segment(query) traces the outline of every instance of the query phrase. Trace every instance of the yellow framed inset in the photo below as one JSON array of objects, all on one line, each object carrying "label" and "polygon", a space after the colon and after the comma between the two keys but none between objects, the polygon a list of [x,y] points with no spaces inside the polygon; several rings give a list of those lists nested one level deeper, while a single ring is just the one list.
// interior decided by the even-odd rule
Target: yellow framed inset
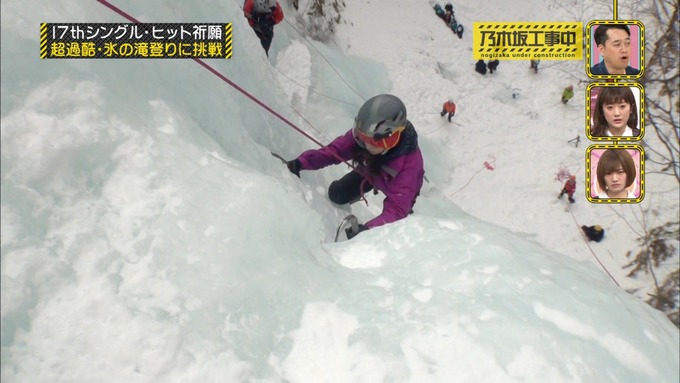
[{"label": "yellow framed inset", "polygon": [[606,145],[596,144],[588,147],[586,154],[586,198],[593,203],[639,203],[644,197],[645,191],[644,150],[640,145],[628,144],[604,144]]},{"label": "yellow framed inset", "polygon": [[472,31],[473,39],[473,59],[478,60],[491,60],[495,59],[510,60],[528,60],[532,59],[549,60],[583,60],[583,22],[474,22]]},{"label": "yellow framed inset", "polygon": [[597,79],[636,79],[641,78],[644,72],[645,41],[644,34],[644,26],[639,20],[593,20],[586,25],[586,72],[589,77]]},{"label": "yellow framed inset", "polygon": [[592,83],[587,86],[586,93],[586,136],[592,141],[637,141],[643,138],[645,131],[645,102],[644,87],[638,83],[608,83]]}]

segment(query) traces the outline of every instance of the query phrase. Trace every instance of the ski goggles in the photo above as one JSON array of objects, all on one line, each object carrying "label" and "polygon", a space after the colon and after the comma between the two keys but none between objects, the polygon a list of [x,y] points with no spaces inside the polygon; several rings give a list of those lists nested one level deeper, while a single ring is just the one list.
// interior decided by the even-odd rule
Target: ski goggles
[{"label": "ski goggles", "polygon": [[355,126],[353,129],[353,135],[357,143],[364,148],[368,145],[379,148],[391,149],[397,145],[399,141],[401,133],[405,128],[405,126],[400,126],[393,130],[388,134],[383,134],[377,133],[371,136],[364,133],[359,130],[355,122]]}]

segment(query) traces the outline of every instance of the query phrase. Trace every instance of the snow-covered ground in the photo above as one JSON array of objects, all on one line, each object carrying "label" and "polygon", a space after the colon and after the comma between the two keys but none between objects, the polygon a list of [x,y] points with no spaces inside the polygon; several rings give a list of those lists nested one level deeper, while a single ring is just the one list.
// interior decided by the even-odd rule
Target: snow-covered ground
[{"label": "snow-covered ground", "polygon": [[[325,196],[327,185],[348,170],[342,165],[293,177],[269,151],[291,158],[316,145],[191,60],[38,60],[39,22],[125,22],[97,1],[59,1],[44,4],[16,1],[2,2],[2,270],[2,381],[13,382],[450,382],[678,382],[678,329],[637,297],[624,291],[647,286],[649,281],[625,278],[626,252],[634,247],[641,208],[662,207],[659,222],[677,218],[678,186],[648,174],[645,201],[635,206],[592,205],[585,200],[585,146],[571,147],[566,141],[584,134],[586,79],[582,61],[543,61],[536,76],[524,61],[502,61],[497,73],[482,77],[473,71],[471,33],[473,21],[572,21],[571,11],[550,1],[526,0],[521,8],[509,2],[478,0],[473,5],[455,4],[457,18],[467,29],[460,40],[438,19],[427,1],[385,0],[347,3],[333,39],[323,44],[303,39],[293,9],[285,5],[286,21],[278,26],[268,60],[236,4],[207,0],[199,5],[179,0],[113,3],[143,22],[234,22],[234,57],[229,61],[209,60],[210,65],[324,144],[348,129],[362,101],[378,93],[392,93],[403,99],[421,140],[428,180],[410,218],[363,233],[350,242],[332,243],[336,226],[349,210],[332,207]],[[578,175],[577,203],[556,199],[562,185],[553,179],[561,166]],[[578,227],[583,224],[600,224],[608,231],[603,243],[585,243]],[[364,221],[380,212],[381,195],[369,197],[369,205],[354,204],[350,210]],[[439,116],[440,105],[451,96],[459,106],[452,125]],[[558,100],[563,88],[573,83],[577,95],[565,106]],[[572,11],[599,12],[576,1]],[[621,287],[604,272],[596,255]]]}]

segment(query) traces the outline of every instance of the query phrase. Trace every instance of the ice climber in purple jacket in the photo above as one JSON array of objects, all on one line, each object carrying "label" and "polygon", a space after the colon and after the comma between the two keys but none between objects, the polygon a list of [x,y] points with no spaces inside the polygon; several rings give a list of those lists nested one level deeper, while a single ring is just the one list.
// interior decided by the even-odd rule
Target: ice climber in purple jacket
[{"label": "ice climber in purple jacket", "polygon": [[287,162],[288,169],[299,178],[301,170],[316,170],[351,159],[354,169],[340,179],[332,182],[328,190],[329,199],[338,205],[350,204],[361,199],[366,192],[375,189],[384,193],[383,209],[381,214],[361,225],[355,235],[362,231],[403,219],[412,212],[412,208],[423,184],[424,174],[423,159],[417,141],[417,134],[412,124],[407,120],[406,109],[402,101],[394,95],[384,94],[373,97],[365,102],[357,114],[353,128],[335,139],[329,145],[316,150],[307,150],[295,159]]}]

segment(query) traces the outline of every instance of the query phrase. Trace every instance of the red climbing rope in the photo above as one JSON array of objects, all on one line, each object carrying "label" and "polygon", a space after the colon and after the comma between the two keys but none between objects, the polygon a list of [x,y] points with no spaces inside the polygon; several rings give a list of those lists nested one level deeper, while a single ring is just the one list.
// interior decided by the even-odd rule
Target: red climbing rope
[{"label": "red climbing rope", "polygon": [[[254,102],[261,107],[269,112],[304,136],[311,141],[315,143],[320,147],[324,148],[324,145],[291,122],[287,119],[241,87],[217,71],[202,60],[197,58],[193,58],[194,61],[226,83]],[[95,0],[120,15],[131,22],[136,23],[141,23],[141,22],[129,14],[112,4],[106,0]],[[330,154],[341,162],[343,162],[363,176],[368,180],[368,175],[358,169],[346,161],[330,148],[326,148]],[[274,156],[286,162],[281,156],[272,152]],[[363,200],[368,204],[369,201]]]},{"label": "red climbing rope", "polygon": [[[615,279],[613,276],[607,269],[597,256],[592,248],[586,239],[582,237],[584,242],[590,251],[593,256],[597,261],[602,268],[615,284],[620,287],[620,285]],[[581,231],[581,227],[577,221],[570,207],[569,211],[572,218],[575,224],[579,231]]]},{"label": "red climbing rope", "polygon": [[[194,61],[231,86],[260,106],[303,135],[321,147],[325,146],[294,124],[251,94],[210,66],[202,60],[197,58],[193,58]],[[106,0],[95,0],[133,23],[141,23],[141,22],[127,13]]]},{"label": "red climbing rope", "polygon": [[472,176],[465,185],[456,191],[447,196],[447,198],[449,198],[466,188],[472,181],[476,175],[480,173],[486,169],[489,170],[493,171],[495,168],[495,161],[496,159],[494,155],[490,154],[489,155],[490,161],[484,161],[483,165],[484,166],[472,175]]}]

